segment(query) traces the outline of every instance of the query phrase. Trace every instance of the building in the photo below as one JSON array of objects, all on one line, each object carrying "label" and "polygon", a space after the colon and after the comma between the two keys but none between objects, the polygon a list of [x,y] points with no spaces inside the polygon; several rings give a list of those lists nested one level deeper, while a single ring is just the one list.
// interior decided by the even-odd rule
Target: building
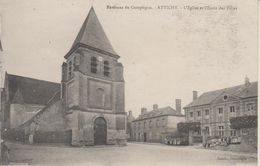
[{"label": "building", "polygon": [[146,108],[142,108],[139,117],[132,121],[132,126],[131,124],[132,132],[132,140],[134,141],[149,142],[164,142],[165,136],[169,133],[173,133],[177,131],[177,123],[185,121],[185,117],[181,112],[181,101],[180,99],[176,99],[176,110],[175,110],[169,106],[161,108],[158,108],[158,105],[156,104],[153,105],[153,110],[148,112]]},{"label": "building", "polygon": [[53,95],[60,90],[60,84],[52,82],[35,79],[10,74],[6,73],[5,78],[5,84],[4,88],[5,98],[5,113],[4,126],[7,128],[12,129],[16,128],[24,123],[34,116],[38,112],[47,105],[48,102]]},{"label": "building", "polygon": [[[107,37],[92,6],[90,11],[69,51],[65,56],[65,61],[62,65],[62,69],[61,84],[52,83],[55,87],[50,93],[52,82],[45,85],[45,81],[34,80],[17,76],[8,76],[5,89],[6,93],[5,97],[13,104],[5,109],[9,114],[11,127],[16,128],[23,138],[31,143],[36,142],[61,142],[68,143],[75,146],[88,145],[113,144],[126,145],[126,116],[124,102],[124,89],[123,66],[118,60],[120,58],[114,50]],[[22,108],[24,112],[33,112],[33,116],[29,118],[31,115],[18,122],[17,118],[11,118],[20,114]],[[27,104],[37,104],[32,106],[28,109]],[[8,77],[13,78],[13,81],[9,81]],[[9,92],[13,94],[10,97]],[[42,96],[45,93],[49,95]],[[44,101],[40,102],[41,98]]]},{"label": "building", "polygon": [[69,52],[65,56],[66,61],[62,66],[62,96],[65,101],[65,104],[68,121],[73,122],[68,125],[68,129],[72,129],[72,142],[78,143],[83,141],[86,145],[101,144],[125,144],[126,138],[126,121],[124,91],[123,65],[118,62],[119,57],[111,45],[92,7],[77,36]]},{"label": "building", "polygon": [[201,126],[201,130],[193,135],[201,135],[204,133],[209,136],[215,137],[219,137],[240,136],[242,131],[233,129],[230,126],[230,119],[236,117],[246,116],[251,115],[257,115],[258,87],[257,82],[250,82],[246,76],[244,84],[228,88],[207,92],[198,97],[197,98],[198,94],[195,90],[193,93],[193,101],[184,108],[186,117],[186,122],[200,122]]},{"label": "building", "polygon": [[133,134],[131,128],[132,121],[135,119],[133,115],[131,110],[130,110],[127,116],[127,122],[126,127],[127,125],[126,132],[128,141],[131,141],[132,137],[133,139]]}]

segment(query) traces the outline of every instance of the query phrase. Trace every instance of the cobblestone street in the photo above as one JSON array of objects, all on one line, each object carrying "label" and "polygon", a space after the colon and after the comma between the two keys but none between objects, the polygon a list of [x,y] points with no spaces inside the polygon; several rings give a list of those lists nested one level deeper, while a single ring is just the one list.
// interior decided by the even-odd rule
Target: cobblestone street
[{"label": "cobblestone street", "polygon": [[26,145],[10,143],[11,153],[11,164],[48,165],[73,165],[96,166],[120,166],[124,165],[128,166],[132,165],[153,166],[159,166],[163,165],[167,166],[178,165],[192,165],[196,164],[201,166],[202,165],[257,165],[256,155],[245,154],[201,149],[197,149],[193,147],[178,147],[156,144],[128,143],[128,146],[121,147],[115,146],[106,146],[85,147],[77,148],[64,146],[32,145]]}]

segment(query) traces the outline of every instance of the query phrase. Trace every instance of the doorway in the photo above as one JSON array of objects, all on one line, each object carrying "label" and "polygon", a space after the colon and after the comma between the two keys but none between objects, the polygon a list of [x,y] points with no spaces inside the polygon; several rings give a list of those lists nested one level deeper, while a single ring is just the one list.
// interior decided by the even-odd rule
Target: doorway
[{"label": "doorway", "polygon": [[106,144],[107,134],[107,127],[105,119],[101,117],[100,117],[96,119],[95,118],[94,125],[94,145],[104,145]]},{"label": "doorway", "polygon": [[147,142],[147,135],[148,134],[144,133],[144,142]]}]

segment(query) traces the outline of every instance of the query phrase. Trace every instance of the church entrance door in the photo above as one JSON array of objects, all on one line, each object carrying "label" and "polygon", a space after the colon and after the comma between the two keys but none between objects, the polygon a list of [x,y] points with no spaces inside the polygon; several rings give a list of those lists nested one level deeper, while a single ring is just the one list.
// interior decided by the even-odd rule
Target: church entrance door
[{"label": "church entrance door", "polygon": [[97,145],[105,145],[106,143],[107,131],[107,127],[106,122],[104,118],[98,117],[100,118],[95,119],[94,124],[94,144]]}]

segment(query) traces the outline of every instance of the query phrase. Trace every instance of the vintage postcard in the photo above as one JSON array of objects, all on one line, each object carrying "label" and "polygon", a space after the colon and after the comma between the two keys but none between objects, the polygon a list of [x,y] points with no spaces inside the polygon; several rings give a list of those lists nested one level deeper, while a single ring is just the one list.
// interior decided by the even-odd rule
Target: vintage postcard
[{"label": "vintage postcard", "polygon": [[181,165],[186,166],[201,165],[206,166],[257,165],[258,131],[258,0],[101,0],[0,0],[0,110],[1,143],[0,160],[2,165],[71,165],[94,166],[166,166]]}]

